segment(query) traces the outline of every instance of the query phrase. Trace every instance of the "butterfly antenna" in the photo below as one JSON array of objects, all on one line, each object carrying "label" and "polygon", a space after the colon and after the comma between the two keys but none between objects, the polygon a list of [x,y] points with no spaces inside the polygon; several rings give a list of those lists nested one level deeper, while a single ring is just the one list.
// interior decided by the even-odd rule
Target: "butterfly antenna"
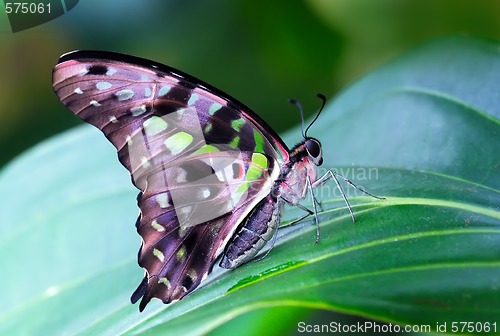
[{"label": "butterfly antenna", "polygon": [[322,101],[322,105],[320,109],[317,114],[313,120],[308,126],[305,131],[305,133],[303,133],[304,137],[307,137],[307,133],[309,129],[314,123],[318,118],[324,107],[326,103],[326,98],[323,94],[319,93],[317,95]]},{"label": "butterfly antenna", "polygon": [[293,99],[289,99],[289,103],[291,103],[295,105],[299,108],[301,119],[301,131],[304,138],[305,140],[304,125],[304,120],[302,107],[300,103],[297,100]]}]

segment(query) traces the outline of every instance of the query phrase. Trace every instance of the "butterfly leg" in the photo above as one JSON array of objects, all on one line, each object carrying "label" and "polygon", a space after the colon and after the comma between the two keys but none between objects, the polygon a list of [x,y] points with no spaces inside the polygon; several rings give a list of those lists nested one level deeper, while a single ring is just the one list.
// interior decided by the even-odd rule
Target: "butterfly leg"
[{"label": "butterfly leg", "polygon": [[[299,218],[294,220],[291,222],[279,227],[280,228],[284,228],[293,225],[309,216],[314,214],[315,217],[317,238],[315,242],[316,244],[317,242],[318,244],[320,235],[319,230],[319,220],[317,214],[317,204],[319,204],[313,192],[313,184],[310,179],[310,177],[307,177],[307,184],[306,186],[307,192],[311,194],[313,201],[313,211],[303,206],[299,203],[296,204],[296,206],[303,210],[307,212],[308,213]],[[286,202],[291,203],[285,199],[281,197]]]},{"label": "butterfly leg", "polygon": [[[301,221],[307,217],[314,214],[315,216],[315,220],[317,228],[317,239],[315,243],[318,243],[319,239],[319,221],[317,215],[317,206],[315,206],[319,203],[312,192],[312,184],[309,177],[308,177],[307,181],[307,185],[306,187],[308,192],[311,193],[313,200],[313,205],[314,211],[309,209],[298,203],[294,205],[308,213],[299,218],[292,221],[291,222],[281,226],[279,226],[280,229],[286,227],[291,226]],[[286,202],[290,203],[285,199],[281,197]]]},{"label": "butterfly leg", "polygon": [[352,182],[348,179],[337,173],[329,169],[324,175],[312,183],[312,188],[317,188],[323,185],[332,178],[335,182],[347,206],[352,218],[353,222],[355,222],[355,220],[351,207],[343,190],[339,182],[337,177],[339,177],[351,186],[369,196],[373,197],[377,199],[384,200],[385,198],[374,195],[357,186]]},{"label": "butterfly leg", "polygon": [[321,213],[324,209],[322,203],[322,202],[317,200],[315,196],[314,199],[315,199],[317,206],[318,204],[318,206],[320,210]]},{"label": "butterfly leg", "polygon": [[308,208],[301,205],[302,204],[297,204],[296,206],[302,210],[306,211],[307,213],[299,218],[294,220],[289,223],[279,226],[279,229],[285,228],[290,226],[294,225],[299,222],[311,215],[315,213],[309,209]]},{"label": "butterfly leg", "polygon": [[307,186],[308,192],[312,195],[313,203],[313,210],[315,217],[316,227],[316,231],[317,235],[315,243],[316,245],[319,241],[320,236],[319,225],[319,220],[317,214],[317,201],[314,195],[313,190],[313,185],[314,185],[311,181],[310,177],[308,175],[307,178]]}]

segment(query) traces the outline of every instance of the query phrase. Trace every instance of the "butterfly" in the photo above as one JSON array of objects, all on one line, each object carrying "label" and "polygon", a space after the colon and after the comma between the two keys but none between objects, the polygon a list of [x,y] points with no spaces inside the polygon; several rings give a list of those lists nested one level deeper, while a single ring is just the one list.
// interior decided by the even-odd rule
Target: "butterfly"
[{"label": "butterfly", "polygon": [[[168,303],[181,299],[196,288],[208,275],[220,256],[220,267],[233,269],[254,258],[264,245],[275,238],[285,204],[296,205],[307,212],[301,219],[314,213],[317,227],[317,242],[319,238],[317,203],[312,190],[333,179],[340,190],[353,219],[352,211],[339,183],[337,176],[357,188],[353,183],[330,169],[320,177],[317,169],[322,163],[322,146],[318,140],[307,136],[307,127],[303,140],[290,150],[282,140],[260,117],[239,101],[200,80],[168,66],[139,57],[104,51],[74,51],[61,56],[53,71],[53,88],[62,103],[78,117],[100,129],[117,150],[119,161],[130,172],[133,184],[140,190],[137,200],[140,213],[135,225],[143,241],[138,256],[139,265],[145,269],[145,276],[131,297],[131,302],[135,303],[142,298],[139,308],[142,312],[153,297]],[[313,198],[314,212],[298,204],[309,193]],[[358,188],[370,196],[378,197]]]}]

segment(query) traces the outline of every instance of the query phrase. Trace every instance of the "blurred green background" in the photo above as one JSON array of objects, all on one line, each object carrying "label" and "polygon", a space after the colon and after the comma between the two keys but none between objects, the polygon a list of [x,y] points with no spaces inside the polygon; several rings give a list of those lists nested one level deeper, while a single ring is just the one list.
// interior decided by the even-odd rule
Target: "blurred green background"
[{"label": "blurred green background", "polygon": [[[295,107],[286,102],[290,97],[301,101],[307,115],[313,114],[319,105],[316,93],[321,92],[330,98],[356,78],[424,40],[445,34],[462,33],[500,38],[500,1],[442,0],[356,0],[252,1],[206,0],[202,1],[124,0],[80,0],[77,6],[65,15],[38,27],[16,33],[11,32],[7,16],[2,9],[0,18],[0,168],[22,151],[50,136],[82,123],[64,108],[52,91],[51,72],[60,54],[77,49],[103,49],[133,54],[165,63],[204,80],[242,101],[256,112],[280,133],[301,121]],[[341,320],[340,317],[301,308],[287,308],[283,310],[261,310],[238,318],[234,323],[267,323],[285,318],[295,321]],[[294,330],[274,330],[278,334]]]},{"label": "blurred green background", "polygon": [[130,53],[165,63],[202,79],[227,92],[253,109],[278,131],[282,132],[300,121],[296,109],[286,102],[291,97],[302,102],[306,114],[311,115],[320,105],[315,93],[321,92],[330,97],[359,76],[424,40],[440,35],[460,32],[500,38],[500,1],[430,0],[359,0],[251,1],[207,0],[201,1],[119,0],[80,0],[76,7],[63,16],[37,27],[16,33],[11,32],[7,16],[2,9],[0,18],[0,167],[24,150],[52,135],[82,123],[65,109],[52,92],[51,83],[51,72],[60,54],[76,49],[102,49]]}]

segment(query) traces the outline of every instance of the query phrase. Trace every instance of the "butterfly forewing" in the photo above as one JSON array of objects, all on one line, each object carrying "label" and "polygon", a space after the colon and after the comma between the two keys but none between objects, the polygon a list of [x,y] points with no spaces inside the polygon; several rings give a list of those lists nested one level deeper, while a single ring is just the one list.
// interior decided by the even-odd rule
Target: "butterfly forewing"
[{"label": "butterfly forewing", "polygon": [[130,172],[135,186],[141,190],[138,199],[140,213],[136,226],[143,240],[139,256],[139,264],[147,270],[145,278],[132,297],[134,302],[143,297],[140,307],[141,311],[153,296],[167,302],[180,299],[195,288],[209,272],[214,262],[239,224],[257,203],[268,194],[283,162],[288,159],[286,146],[260,119],[241,104],[202,82],[160,64],[129,56],[104,52],[74,52],[61,58],[53,73],[54,90],[64,104],[81,119],[99,128],[117,149],[119,160]]}]

